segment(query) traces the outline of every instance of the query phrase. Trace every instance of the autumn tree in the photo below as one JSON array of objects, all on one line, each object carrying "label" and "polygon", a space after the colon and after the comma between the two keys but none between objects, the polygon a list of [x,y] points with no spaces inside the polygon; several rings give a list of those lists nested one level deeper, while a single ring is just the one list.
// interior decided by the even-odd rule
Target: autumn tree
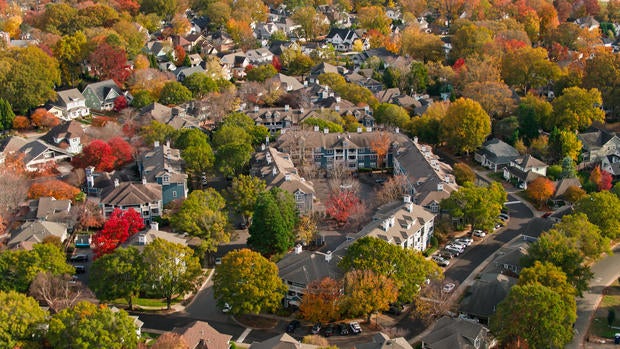
[{"label": "autumn tree", "polygon": [[611,189],[612,185],[612,177],[610,173],[604,170],[600,170],[600,166],[596,166],[591,172],[589,177],[589,181],[595,184],[599,192],[600,191],[607,190]]},{"label": "autumn tree", "polygon": [[565,88],[562,95],[558,97],[552,102],[553,110],[549,124],[564,130],[570,131],[583,130],[590,126],[594,122],[604,122],[604,112],[601,108],[602,104],[602,100],[601,93],[595,88],[588,90],[577,87]]},{"label": "autumn tree", "polygon": [[618,210],[620,206],[620,198],[609,191],[601,191],[603,192],[592,193],[579,201],[575,205],[575,211],[583,213],[587,215],[589,221],[599,227],[603,235],[612,239],[616,238],[620,233],[620,216]]},{"label": "autumn tree", "polygon": [[314,322],[323,322],[325,323],[340,319],[340,311],[339,304],[341,297],[341,283],[331,278],[327,277],[320,280],[314,280],[308,284],[300,305],[300,311],[304,319]]},{"label": "autumn tree", "polygon": [[304,244],[306,244],[314,240],[319,232],[317,225],[317,220],[315,216],[309,215],[304,215],[299,217],[296,227],[296,238]]},{"label": "autumn tree", "polygon": [[92,75],[101,80],[112,79],[119,85],[123,85],[129,76],[129,72],[127,60],[126,51],[120,48],[115,47],[105,42],[97,46],[93,52],[89,55],[88,59],[90,63]]},{"label": "autumn tree", "polygon": [[394,175],[387,180],[376,192],[376,198],[377,204],[381,205],[389,203],[398,200],[402,200],[404,194],[406,194],[408,189],[408,178],[404,175]]},{"label": "autumn tree", "polygon": [[33,340],[36,336],[36,332],[37,326],[44,325],[49,315],[47,311],[40,307],[37,301],[33,298],[14,291],[4,292],[0,291],[0,346],[7,348],[17,348],[28,347],[35,344]]},{"label": "autumn tree", "polygon": [[583,87],[589,89],[595,88],[600,91],[604,103],[605,109],[609,111],[613,116],[617,116],[620,111],[620,99],[615,92],[620,86],[620,61],[614,53],[606,50],[602,50],[596,52],[593,56],[586,60],[583,79]]},{"label": "autumn tree", "polygon": [[455,177],[457,184],[462,185],[467,182],[475,183],[476,176],[475,172],[465,163],[460,162],[453,165],[453,173]]},{"label": "autumn tree", "polygon": [[422,116],[412,118],[405,127],[405,128],[412,137],[418,137],[419,141],[429,144],[434,145],[441,143],[439,138],[440,132],[441,122],[447,113],[450,103],[451,102],[433,102],[427,109]]},{"label": "autumn tree", "polygon": [[538,203],[538,207],[542,207],[547,200],[554,194],[555,188],[553,182],[545,177],[540,176],[530,183],[528,184],[526,192],[533,199]]},{"label": "autumn tree", "polygon": [[345,273],[344,284],[344,289],[343,306],[351,316],[358,316],[363,315],[367,317],[367,321],[370,322],[371,314],[388,309],[390,304],[396,301],[398,297],[398,289],[393,280],[387,276],[376,273],[370,270],[353,270]]},{"label": "autumn tree", "polygon": [[275,187],[270,190],[259,193],[254,210],[253,219],[252,223],[249,228],[248,246],[267,256],[283,253],[293,246],[295,239],[295,234],[294,229],[298,219],[297,214],[297,209],[293,198],[291,194]]},{"label": "autumn tree", "polygon": [[546,50],[542,48],[523,47],[515,50],[509,51],[503,56],[501,66],[502,78],[508,85],[519,89],[525,95],[530,88],[536,88],[544,86],[550,81],[559,75],[559,69],[556,64],[548,60]]},{"label": "autumn tree", "polygon": [[266,185],[265,181],[257,177],[241,174],[233,179],[231,186],[228,190],[228,193],[230,197],[229,204],[232,207],[239,213],[240,213],[245,222],[250,222],[253,214],[257,199],[260,193],[266,189]]},{"label": "autumn tree", "polygon": [[388,133],[382,132],[376,134],[371,141],[370,147],[373,152],[377,155],[377,167],[382,168],[385,163],[387,154],[389,150],[391,139]]},{"label": "autumn tree", "polygon": [[36,299],[40,302],[47,305],[52,311],[56,313],[62,310],[73,306],[80,301],[93,296],[83,285],[73,283],[70,275],[66,274],[60,275],[55,275],[50,272],[42,272],[37,275],[30,286],[29,291],[29,295]]},{"label": "autumn tree", "polygon": [[350,217],[360,210],[363,204],[356,193],[353,190],[341,189],[332,193],[325,204],[326,208],[326,213],[340,224],[345,224]]},{"label": "autumn tree", "polygon": [[33,199],[37,199],[43,197],[52,197],[58,200],[70,200],[74,201],[76,197],[81,191],[77,188],[59,180],[52,179],[40,182],[33,183],[28,191],[28,198]]},{"label": "autumn tree", "polygon": [[143,126],[140,131],[140,135],[143,139],[143,143],[148,144],[154,144],[154,142],[158,142],[161,144],[165,144],[166,141],[174,141],[177,135],[177,131],[171,126],[160,122],[153,119],[150,124]]},{"label": "autumn tree", "polygon": [[48,129],[56,126],[60,124],[60,120],[55,116],[49,112],[44,108],[38,108],[30,115],[31,125],[34,127],[41,129]]},{"label": "autumn tree", "polygon": [[476,25],[475,23],[466,20],[462,20],[454,25],[454,33],[452,37],[452,48],[449,55],[452,62],[456,61],[459,58],[478,57],[482,55],[485,44],[492,42],[492,33],[488,28]]},{"label": "autumn tree", "polygon": [[257,67],[253,67],[247,71],[246,75],[246,79],[249,81],[263,82],[268,79],[274,76],[278,73],[276,69],[273,65],[269,64],[265,64]]},{"label": "autumn tree", "polygon": [[180,334],[172,332],[165,332],[159,336],[149,348],[154,349],[189,349],[189,346]]},{"label": "autumn tree", "polygon": [[586,258],[590,260],[596,260],[600,258],[603,253],[609,253],[611,250],[609,238],[602,235],[601,230],[595,225],[589,222],[587,216],[582,213],[576,213],[571,215],[566,215],[562,217],[561,221],[553,226],[553,230],[557,230],[566,236],[569,240],[571,245],[583,253]]},{"label": "autumn tree", "polygon": [[[420,318],[426,324],[430,325],[437,319],[445,315],[448,310],[449,312],[449,299],[452,294],[443,291],[443,286],[448,280],[432,280],[429,284],[422,287],[421,288],[419,296],[413,299],[412,307],[414,310],[416,318]],[[454,283],[458,286],[458,283]]]},{"label": "autumn tree", "polygon": [[415,25],[410,25],[401,33],[401,54],[408,55],[414,59],[421,61],[425,63],[429,62],[442,61],[445,57],[444,44],[438,36],[433,34],[423,32]]},{"label": "autumn tree", "polygon": [[587,196],[586,192],[581,188],[573,185],[568,187],[563,195],[565,199],[569,202],[574,204],[575,203]]},{"label": "autumn tree", "polygon": [[95,140],[83,147],[82,153],[78,156],[74,157],[73,162],[77,167],[83,167],[94,166],[97,171],[111,171],[114,167],[116,160],[112,153],[111,146],[102,140]]},{"label": "autumn tree", "polygon": [[144,228],[144,222],[140,214],[132,208],[126,210],[122,210],[119,208],[115,208],[104,224],[103,229],[99,232],[93,235],[92,240],[97,257],[100,257],[113,251],[119,245],[126,241],[128,238]]},{"label": "autumn tree", "polygon": [[358,19],[360,27],[369,30],[373,29],[376,30],[382,34],[386,35],[390,33],[390,26],[392,21],[386,14],[385,9],[381,6],[366,6],[358,9]]},{"label": "autumn tree", "polygon": [[222,259],[222,263],[217,267],[213,282],[214,296],[219,306],[223,307],[225,303],[230,304],[232,314],[256,314],[267,311],[274,311],[280,306],[281,302],[287,291],[287,287],[279,276],[276,264],[268,260],[259,253],[246,249],[242,249],[229,252]]},{"label": "autumn tree", "polygon": [[145,276],[140,251],[133,247],[119,248],[112,253],[104,255],[95,260],[90,270],[90,280],[89,285],[95,293],[98,299],[104,302],[110,302],[120,298],[126,300],[130,310],[133,310],[133,300],[139,293],[142,288]]},{"label": "autumn tree", "polygon": [[374,111],[373,115],[375,118],[377,123],[386,125],[387,126],[398,127],[403,128],[410,118],[407,110],[397,105],[389,103],[380,103]]},{"label": "autumn tree", "polygon": [[450,105],[445,116],[441,122],[440,133],[440,138],[451,147],[458,152],[463,152],[468,153],[474,151],[481,146],[484,141],[491,131],[491,121],[489,116],[484,110],[479,103],[470,99],[461,98]]},{"label": "autumn tree", "polygon": [[326,34],[329,26],[324,23],[325,16],[322,14],[317,12],[313,6],[307,6],[303,7],[296,8],[291,18],[292,20],[299,25],[300,25],[304,36],[308,39],[313,39],[318,36]]},{"label": "autumn tree", "polygon": [[577,160],[581,152],[583,146],[581,141],[578,138],[575,132],[567,129],[561,130],[555,126],[549,135],[547,149],[547,156],[554,162],[556,162],[567,157],[573,160]]},{"label": "autumn tree", "polygon": [[505,84],[501,82],[489,82],[473,82],[466,85],[462,93],[463,97],[471,99],[479,103],[489,115],[495,118],[501,118],[512,114],[515,108],[515,103],[510,88]]},{"label": "autumn tree", "polygon": [[167,309],[170,309],[172,301],[174,297],[183,297],[187,292],[195,291],[201,280],[200,276],[202,272],[198,256],[194,256],[194,251],[189,247],[167,241],[163,239],[157,238],[147,245],[142,252],[142,260],[144,267],[144,283],[151,286],[149,290],[153,294],[166,300]]}]

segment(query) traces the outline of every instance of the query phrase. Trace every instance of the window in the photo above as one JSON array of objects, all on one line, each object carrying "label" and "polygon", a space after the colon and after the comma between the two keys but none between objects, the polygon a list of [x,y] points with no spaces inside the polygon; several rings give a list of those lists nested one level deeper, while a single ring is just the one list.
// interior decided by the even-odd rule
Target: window
[{"label": "window", "polygon": [[162,178],[162,183],[163,185],[167,185],[171,182],[169,182],[170,179],[168,175],[164,175]]},{"label": "window", "polygon": [[175,198],[177,198],[177,192],[175,191],[172,192],[172,197]]}]

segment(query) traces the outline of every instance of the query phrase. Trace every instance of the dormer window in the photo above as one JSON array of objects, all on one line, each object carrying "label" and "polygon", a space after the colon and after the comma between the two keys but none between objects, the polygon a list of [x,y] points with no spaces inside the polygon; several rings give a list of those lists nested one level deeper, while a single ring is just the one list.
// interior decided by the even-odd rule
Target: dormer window
[{"label": "dormer window", "polygon": [[138,245],[145,245],[146,243],[146,238],[145,234],[140,234],[138,237]]},{"label": "dormer window", "polygon": [[168,175],[164,175],[162,178],[162,184],[164,185],[168,185],[170,183],[170,179]]}]

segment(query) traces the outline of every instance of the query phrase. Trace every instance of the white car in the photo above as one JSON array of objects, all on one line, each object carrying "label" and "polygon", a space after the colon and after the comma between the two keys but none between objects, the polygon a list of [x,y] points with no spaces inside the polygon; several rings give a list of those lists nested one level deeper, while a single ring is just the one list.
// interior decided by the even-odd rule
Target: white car
[{"label": "white car", "polygon": [[224,303],[224,305],[222,309],[223,314],[224,313],[227,313],[231,311],[232,308],[231,307],[228,303]]},{"label": "white car", "polygon": [[456,285],[453,283],[447,283],[443,286],[442,291],[442,292],[447,293],[449,293],[453,291]]},{"label": "white car", "polygon": [[451,242],[450,245],[454,246],[463,250],[465,250],[465,249],[468,245],[464,242],[457,240],[455,240]]},{"label": "white car", "polygon": [[473,243],[473,239],[465,237],[462,237],[455,240],[456,242],[463,243],[467,246],[469,246]]},{"label": "white car", "polygon": [[442,257],[438,255],[434,255],[432,259],[440,266],[446,267],[448,266],[450,262]]},{"label": "white car", "polygon": [[473,236],[478,237],[484,238],[486,235],[486,233],[484,231],[480,230],[474,230],[472,234]]}]

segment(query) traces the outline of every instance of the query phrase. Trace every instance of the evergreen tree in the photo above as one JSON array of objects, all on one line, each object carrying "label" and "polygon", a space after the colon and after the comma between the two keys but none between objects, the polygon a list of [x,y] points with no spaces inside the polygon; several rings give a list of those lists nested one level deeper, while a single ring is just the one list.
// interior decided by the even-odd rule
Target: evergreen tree
[{"label": "evergreen tree", "polygon": [[248,245],[255,250],[267,256],[285,252],[293,246],[295,239],[294,227],[297,221],[297,213],[295,203],[292,195],[277,188],[273,188],[269,191],[260,193],[255,206],[252,224],[249,229]]},{"label": "evergreen tree", "polygon": [[8,130],[12,128],[15,115],[9,102],[2,98],[0,98],[0,131],[4,130]]}]

